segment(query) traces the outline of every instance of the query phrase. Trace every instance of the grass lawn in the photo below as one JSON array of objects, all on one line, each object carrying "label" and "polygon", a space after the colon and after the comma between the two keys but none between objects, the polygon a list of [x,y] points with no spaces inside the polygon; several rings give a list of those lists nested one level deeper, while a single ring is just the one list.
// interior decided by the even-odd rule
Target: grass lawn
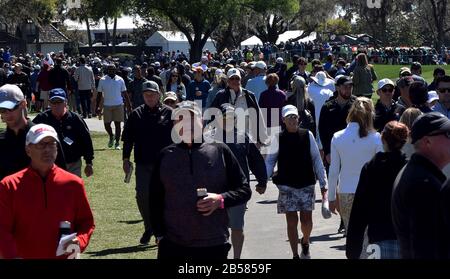
[{"label": "grass lawn", "polygon": [[151,239],[150,246],[143,246],[139,245],[139,240],[143,232],[143,223],[136,204],[135,195],[135,179],[133,174],[132,181],[128,184],[123,183],[124,175],[122,168],[122,151],[107,149],[107,143],[109,138],[106,134],[98,133],[93,133],[92,136],[95,152],[94,169],[94,176],[85,179],[85,183],[86,189],[95,219],[96,228],[88,248],[82,256],[84,258],[124,258],[147,259],[156,257],[156,247],[154,244],[154,238]]}]

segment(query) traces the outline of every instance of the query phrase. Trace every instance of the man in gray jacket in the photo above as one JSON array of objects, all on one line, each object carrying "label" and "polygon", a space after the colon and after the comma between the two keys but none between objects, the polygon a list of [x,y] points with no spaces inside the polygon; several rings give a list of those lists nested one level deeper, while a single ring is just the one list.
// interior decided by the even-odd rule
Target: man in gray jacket
[{"label": "man in gray jacket", "polygon": [[[224,143],[203,143],[202,136],[202,124],[201,109],[193,102],[187,101],[179,104],[178,109],[174,111],[175,125],[174,130],[178,136],[174,140],[179,143],[171,145],[162,150],[155,164],[150,185],[150,215],[151,225],[158,242],[158,259],[226,259],[231,246],[229,242],[228,219],[226,208],[242,204],[249,200],[251,196],[251,192],[248,181],[232,151]],[[206,188],[207,194],[201,196],[197,195]]]}]

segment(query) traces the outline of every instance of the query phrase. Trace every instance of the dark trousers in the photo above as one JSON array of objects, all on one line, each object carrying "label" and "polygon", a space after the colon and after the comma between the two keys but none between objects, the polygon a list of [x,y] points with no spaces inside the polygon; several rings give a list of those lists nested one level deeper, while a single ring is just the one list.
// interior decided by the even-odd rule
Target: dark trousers
[{"label": "dark trousers", "polygon": [[232,245],[228,243],[221,245],[217,246],[205,247],[187,247],[176,244],[165,238],[163,238],[159,244],[158,250],[158,254],[157,258],[164,260],[201,260],[199,259],[206,260],[204,259],[213,260],[226,260],[230,249]]},{"label": "dark trousers", "polygon": [[89,90],[79,90],[79,95],[81,106],[83,112],[83,116],[88,116],[91,112],[91,91]]},{"label": "dark trousers", "polygon": [[149,187],[151,179],[152,169],[153,171],[153,165],[136,164],[136,168],[135,172],[136,178],[136,199],[139,211],[144,222],[145,232],[151,235],[153,234],[150,223],[150,217],[149,194]]}]

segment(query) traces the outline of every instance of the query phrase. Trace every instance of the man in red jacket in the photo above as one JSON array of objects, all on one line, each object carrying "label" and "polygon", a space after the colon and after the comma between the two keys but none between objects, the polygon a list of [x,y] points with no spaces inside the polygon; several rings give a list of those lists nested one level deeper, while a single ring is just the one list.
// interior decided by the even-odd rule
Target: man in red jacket
[{"label": "man in red jacket", "polygon": [[70,253],[57,257],[56,253],[59,242],[59,227],[61,222],[68,221],[71,225],[71,233],[76,233],[75,237],[64,246],[65,252],[70,244],[79,245],[81,253],[85,250],[95,227],[92,213],[87,198],[82,179],[61,169],[54,164],[57,154],[58,137],[56,131],[50,126],[43,124],[39,124],[32,127],[26,135],[26,151],[32,162],[29,167],[12,175],[5,177],[0,183],[0,258],[68,258]]}]

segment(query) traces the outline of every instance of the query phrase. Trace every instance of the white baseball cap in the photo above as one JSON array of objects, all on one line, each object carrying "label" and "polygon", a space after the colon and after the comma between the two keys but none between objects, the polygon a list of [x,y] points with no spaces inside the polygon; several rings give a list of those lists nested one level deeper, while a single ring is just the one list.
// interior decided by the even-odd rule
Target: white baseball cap
[{"label": "white baseball cap", "polygon": [[36,144],[40,142],[43,139],[47,137],[51,137],[55,139],[58,143],[59,141],[58,136],[54,128],[48,125],[44,124],[38,124],[31,127],[26,136],[26,140],[25,145],[27,146],[30,144]]},{"label": "white baseball cap", "polygon": [[255,67],[261,69],[261,70],[265,70],[267,67],[266,63],[263,61],[258,61],[255,65]]},{"label": "white baseball cap", "polygon": [[284,118],[290,115],[297,115],[298,117],[298,110],[295,106],[291,105],[287,105],[282,108],[282,117]]},{"label": "white baseball cap", "polygon": [[241,78],[241,75],[240,71],[236,68],[231,68],[227,73],[227,77],[230,78],[234,76],[239,76],[237,77]]},{"label": "white baseball cap", "polygon": [[387,79],[383,79],[378,82],[378,90],[383,88],[383,87],[387,85],[391,85],[391,86],[395,87],[395,85],[393,81],[389,79],[385,78]]},{"label": "white baseball cap", "polygon": [[277,61],[275,62],[280,64],[284,62],[283,58],[281,57],[279,57],[275,60]]},{"label": "white baseball cap", "polygon": [[8,84],[6,84],[1,87],[0,88],[0,108],[11,109],[12,109],[19,103],[25,99],[22,90],[16,85]]},{"label": "white baseball cap", "polygon": [[436,91],[429,91],[428,94],[428,101],[426,102],[430,103],[436,100],[439,100],[439,97]]}]

